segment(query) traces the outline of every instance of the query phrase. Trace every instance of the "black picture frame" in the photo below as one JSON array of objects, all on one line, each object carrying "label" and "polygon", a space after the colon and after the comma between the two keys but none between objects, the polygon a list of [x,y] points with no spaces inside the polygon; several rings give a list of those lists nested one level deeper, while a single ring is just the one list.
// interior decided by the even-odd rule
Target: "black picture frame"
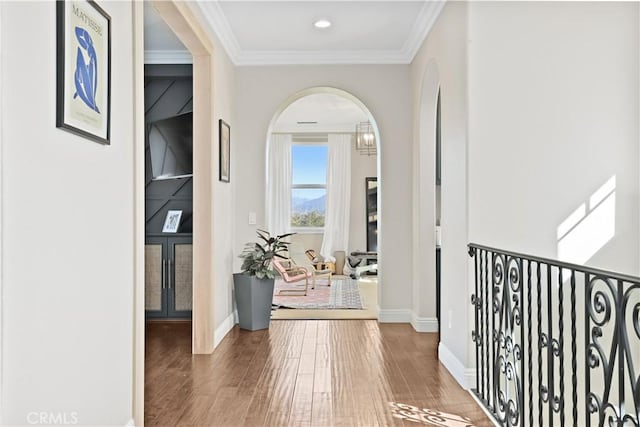
[{"label": "black picture frame", "polygon": [[220,118],[219,123],[219,181],[229,183],[230,181],[230,157],[231,153],[230,148],[230,125]]},{"label": "black picture frame", "polygon": [[76,1],[56,0],[57,83],[56,88],[56,127],[105,145],[110,145],[111,93],[111,18],[98,4],[91,0]]},{"label": "black picture frame", "polygon": [[377,252],[378,244],[377,236],[378,226],[378,211],[377,206],[378,184],[377,177],[365,177],[365,202],[366,216],[365,220],[366,228],[366,246],[368,252]]}]

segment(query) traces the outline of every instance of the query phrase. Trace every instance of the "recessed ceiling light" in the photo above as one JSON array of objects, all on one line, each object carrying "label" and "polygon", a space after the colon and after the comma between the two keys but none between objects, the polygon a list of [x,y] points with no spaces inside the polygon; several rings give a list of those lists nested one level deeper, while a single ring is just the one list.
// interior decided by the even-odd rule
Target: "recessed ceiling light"
[{"label": "recessed ceiling light", "polygon": [[331,26],[331,22],[329,20],[323,19],[321,19],[314,22],[314,26],[317,28],[323,29],[327,28]]}]

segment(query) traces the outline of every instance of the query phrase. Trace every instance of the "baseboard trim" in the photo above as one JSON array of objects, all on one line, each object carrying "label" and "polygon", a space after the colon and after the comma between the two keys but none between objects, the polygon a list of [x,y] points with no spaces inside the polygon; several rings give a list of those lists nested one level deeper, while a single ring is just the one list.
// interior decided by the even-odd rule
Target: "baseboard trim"
[{"label": "baseboard trim", "polygon": [[378,309],[378,321],[381,323],[411,323],[412,319],[412,312],[407,309]]},{"label": "baseboard trim", "polygon": [[438,333],[438,318],[431,318],[419,317],[412,313],[411,320],[411,324],[416,332],[427,333]]},{"label": "baseboard trim", "polygon": [[469,390],[468,391],[469,393],[476,403],[483,411],[488,418],[493,424],[493,425],[497,427],[501,427],[501,424],[496,420],[494,415],[490,412],[488,410],[485,406],[476,395],[473,391]]},{"label": "baseboard trim", "polygon": [[222,340],[227,334],[234,326],[237,322],[237,312],[235,311],[229,315],[216,329],[214,333],[214,348],[216,348]]},{"label": "baseboard trim", "polygon": [[462,362],[441,342],[440,342],[438,350],[438,356],[440,361],[462,387],[467,390],[472,389],[475,385],[476,369],[466,368]]}]

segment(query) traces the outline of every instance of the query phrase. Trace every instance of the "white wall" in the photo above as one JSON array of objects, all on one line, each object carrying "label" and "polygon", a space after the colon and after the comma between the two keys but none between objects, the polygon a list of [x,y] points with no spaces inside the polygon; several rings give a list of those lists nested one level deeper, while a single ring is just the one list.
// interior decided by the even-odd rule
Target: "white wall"
[{"label": "white wall", "polygon": [[233,116],[235,89],[235,68],[217,38],[212,35],[214,50],[213,88],[215,124],[214,155],[213,165],[219,165],[219,136],[217,120],[222,119],[230,125],[231,131],[231,175],[229,183],[218,181],[218,172],[213,173],[215,197],[213,201],[215,235],[213,239],[215,243],[215,325],[218,329],[228,317],[232,315],[234,309],[232,297],[233,281],[232,277],[234,262],[238,255],[235,251],[233,236],[235,231],[235,222],[242,219],[236,219],[234,204],[237,188],[237,180],[241,177],[237,174],[236,163],[237,159],[243,154],[236,146],[237,132],[241,126],[239,121],[235,121]]},{"label": "white wall", "polygon": [[360,99],[372,113],[379,126],[382,143],[382,178],[381,186],[383,218],[381,270],[382,294],[381,298],[382,308],[391,309],[404,309],[410,307],[411,293],[411,180],[411,114],[409,76],[409,66],[275,66],[237,67],[236,86],[235,122],[243,124],[235,128],[233,142],[236,152],[234,163],[236,185],[236,254],[246,242],[255,240],[255,226],[249,226],[246,220],[249,212],[257,212],[258,228],[264,224],[265,147],[268,128],[274,114],[290,96],[304,89],[319,86],[330,86],[345,90]]},{"label": "white wall", "polygon": [[448,2],[411,65],[411,73],[414,113],[414,197],[416,201],[416,210],[414,255],[415,263],[414,313],[419,317],[436,318],[435,281],[435,231],[436,209],[435,166],[435,124],[437,89],[441,90],[442,177],[441,196],[442,257],[441,272],[441,304],[442,310],[441,341],[456,358],[464,363],[467,357],[467,343],[470,333],[467,325],[469,307],[467,272],[468,257],[466,249],[467,239],[466,187],[467,101],[466,71],[467,36],[466,32],[467,4],[462,2]]},{"label": "white wall", "polygon": [[3,201],[3,263],[2,424],[25,425],[30,412],[76,415],[80,425],[125,425],[132,417],[133,291],[133,150],[132,9],[129,3],[103,1],[99,4],[112,18],[112,51],[111,146],[104,146],[55,128],[56,82],[56,6],[50,2],[21,2],[3,3],[1,28],[2,76]]},{"label": "white wall", "polygon": [[639,256],[638,200],[639,194],[638,162],[639,154],[639,36],[638,3],[580,2],[548,2],[486,3],[470,4],[469,23],[470,49],[469,53],[470,215],[470,240],[501,248],[555,258],[560,255],[557,228],[567,217],[584,203],[588,209],[590,196],[612,177],[616,176],[615,217],[615,235],[608,241],[597,233],[614,224],[605,216],[595,213],[577,226],[573,235],[579,252],[593,246],[594,256],[584,255],[585,264],[637,275],[640,271]]}]

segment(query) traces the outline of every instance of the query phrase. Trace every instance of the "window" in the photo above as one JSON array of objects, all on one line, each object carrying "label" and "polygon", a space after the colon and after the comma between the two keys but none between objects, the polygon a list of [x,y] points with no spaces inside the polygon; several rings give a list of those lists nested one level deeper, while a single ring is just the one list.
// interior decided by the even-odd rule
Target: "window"
[{"label": "window", "polygon": [[293,229],[311,230],[323,228],[325,223],[326,197],[326,183],[328,148],[327,144],[293,144],[292,149],[292,177],[291,200],[291,225]]}]

